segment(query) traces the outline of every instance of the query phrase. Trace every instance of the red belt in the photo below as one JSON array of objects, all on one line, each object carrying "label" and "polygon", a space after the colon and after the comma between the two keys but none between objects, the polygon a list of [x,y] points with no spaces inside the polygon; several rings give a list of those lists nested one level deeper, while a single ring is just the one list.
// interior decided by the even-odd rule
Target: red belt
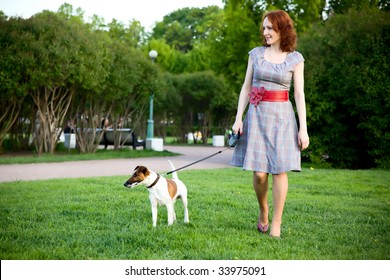
[{"label": "red belt", "polygon": [[250,103],[256,106],[261,102],[259,101],[276,102],[285,102],[289,100],[289,93],[287,90],[277,91],[273,91],[265,90],[264,87],[256,88],[258,87],[252,87],[252,89],[250,93],[249,94],[250,99]]}]

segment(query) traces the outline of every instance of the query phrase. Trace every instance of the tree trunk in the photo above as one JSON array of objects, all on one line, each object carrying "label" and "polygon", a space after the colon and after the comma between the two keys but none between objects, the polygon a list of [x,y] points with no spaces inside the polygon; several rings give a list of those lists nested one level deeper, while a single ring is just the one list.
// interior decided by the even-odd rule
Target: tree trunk
[{"label": "tree trunk", "polygon": [[61,129],[60,125],[62,124],[69,108],[75,92],[72,88],[56,87],[52,88],[46,87],[42,90],[37,90],[32,93],[32,98],[37,108],[37,115],[39,122],[36,128],[36,140],[35,142],[38,155],[40,155],[44,152],[53,154],[55,150]]}]

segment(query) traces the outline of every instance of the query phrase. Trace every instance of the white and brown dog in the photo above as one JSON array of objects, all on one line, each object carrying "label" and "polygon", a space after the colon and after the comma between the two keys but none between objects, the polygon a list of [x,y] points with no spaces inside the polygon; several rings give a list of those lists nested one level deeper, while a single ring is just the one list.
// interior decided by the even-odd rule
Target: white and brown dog
[{"label": "white and brown dog", "polygon": [[[157,208],[158,204],[167,206],[168,225],[172,225],[176,219],[176,215],[174,209],[174,204],[177,198],[182,198],[184,209],[184,223],[189,223],[188,211],[187,207],[188,203],[187,196],[187,189],[183,182],[179,180],[176,172],[172,172],[172,179],[165,178],[143,166],[137,166],[134,171],[133,175],[124,183],[124,186],[128,188],[132,188],[138,185],[143,185],[147,187],[152,208],[152,218],[154,228],[157,224]],[[170,160],[169,162],[173,171],[175,168]]]}]

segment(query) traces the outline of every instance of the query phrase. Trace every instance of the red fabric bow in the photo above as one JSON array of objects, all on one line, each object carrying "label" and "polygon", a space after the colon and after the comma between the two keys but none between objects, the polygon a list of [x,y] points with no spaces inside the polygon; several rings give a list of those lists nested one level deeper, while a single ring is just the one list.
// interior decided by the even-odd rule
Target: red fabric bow
[{"label": "red fabric bow", "polygon": [[252,89],[249,95],[250,97],[250,103],[256,106],[260,103],[261,100],[265,97],[266,93],[265,88],[263,87],[258,88],[256,87],[252,87]]}]

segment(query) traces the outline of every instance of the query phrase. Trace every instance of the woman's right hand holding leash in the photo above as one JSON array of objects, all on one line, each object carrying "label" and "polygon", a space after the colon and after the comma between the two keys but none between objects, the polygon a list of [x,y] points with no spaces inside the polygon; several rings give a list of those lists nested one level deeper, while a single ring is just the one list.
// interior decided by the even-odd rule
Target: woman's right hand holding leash
[{"label": "woman's right hand holding leash", "polygon": [[241,135],[243,132],[243,124],[242,120],[236,120],[232,127],[232,130],[234,134],[237,134],[239,132]]}]

